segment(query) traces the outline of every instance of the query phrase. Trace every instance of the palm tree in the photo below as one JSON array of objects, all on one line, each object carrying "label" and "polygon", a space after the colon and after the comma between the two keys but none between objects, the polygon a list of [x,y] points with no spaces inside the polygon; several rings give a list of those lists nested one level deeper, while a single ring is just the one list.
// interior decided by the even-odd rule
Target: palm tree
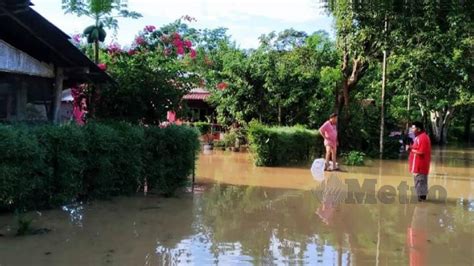
[{"label": "palm tree", "polygon": [[87,37],[88,43],[94,43],[94,49],[95,63],[99,63],[99,43],[104,41],[106,36],[106,32],[104,28],[107,28],[116,30],[118,27],[118,22],[117,18],[122,17],[134,18],[135,19],[141,17],[141,14],[136,12],[128,11],[127,0],[62,0],[62,8],[66,14],[75,14],[78,16],[85,16],[89,17],[95,21],[94,25],[89,26],[84,30],[83,34]]}]

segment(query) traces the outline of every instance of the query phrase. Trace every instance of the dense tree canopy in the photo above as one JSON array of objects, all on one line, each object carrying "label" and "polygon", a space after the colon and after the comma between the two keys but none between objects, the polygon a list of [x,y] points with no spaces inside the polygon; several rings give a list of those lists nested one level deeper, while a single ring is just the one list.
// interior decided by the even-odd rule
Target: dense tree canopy
[{"label": "dense tree canopy", "polygon": [[[381,130],[379,126],[382,102],[386,103],[384,139],[393,131],[403,131],[410,121],[421,120],[430,125],[429,130],[436,142],[448,142],[448,128],[454,131],[451,139],[470,138],[474,102],[473,98],[474,48],[472,2],[455,0],[433,1],[341,1],[325,1],[329,13],[335,18],[335,39],[325,32],[308,33],[292,29],[261,34],[259,47],[252,49],[241,49],[232,41],[225,28],[198,29],[191,26],[195,19],[185,16],[158,29],[147,27],[138,35],[129,52],[113,53],[110,46],[104,60],[109,64],[108,72],[118,80],[121,89],[107,92],[107,99],[102,99],[102,117],[125,117],[157,122],[162,121],[167,110],[175,110],[185,115],[185,105],[179,100],[192,87],[204,87],[211,91],[210,104],[216,107],[218,121],[226,126],[236,122],[245,124],[253,120],[272,125],[302,125],[317,129],[333,111],[340,112],[341,149],[346,150],[360,150],[372,154],[377,149]],[[385,98],[381,100],[382,54],[386,51],[388,66]],[[180,41],[173,40],[175,35],[180,36]]]}]

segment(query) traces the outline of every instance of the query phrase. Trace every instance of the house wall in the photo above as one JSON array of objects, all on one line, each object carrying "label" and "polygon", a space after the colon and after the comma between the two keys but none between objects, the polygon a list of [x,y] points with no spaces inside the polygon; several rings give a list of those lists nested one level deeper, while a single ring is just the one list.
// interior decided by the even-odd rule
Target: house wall
[{"label": "house wall", "polygon": [[51,116],[51,105],[53,94],[53,80],[45,78],[10,73],[0,72],[0,120],[7,120],[11,121],[16,120],[48,120]]},{"label": "house wall", "polygon": [[189,117],[187,118],[191,121],[207,121],[207,117],[211,116],[211,117],[215,115],[215,108],[211,107],[209,104],[204,101],[200,100],[186,100],[186,103],[190,111]]},{"label": "house wall", "polygon": [[0,39],[0,72],[6,72],[36,76],[48,78],[53,78],[55,75],[54,70],[54,66],[37,60],[24,52],[13,47],[4,41]]}]

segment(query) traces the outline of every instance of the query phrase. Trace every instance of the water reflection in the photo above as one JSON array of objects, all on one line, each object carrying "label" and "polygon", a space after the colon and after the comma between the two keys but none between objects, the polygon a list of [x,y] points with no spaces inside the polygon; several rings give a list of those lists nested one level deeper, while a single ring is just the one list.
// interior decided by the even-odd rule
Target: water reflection
[{"label": "water reflection", "polygon": [[62,207],[61,209],[69,214],[71,223],[72,223],[78,226],[78,227],[82,227],[82,221],[83,217],[84,207],[82,202],[77,202],[75,203],[63,206]]},{"label": "water reflection", "polygon": [[428,207],[424,204],[420,204],[415,207],[413,214],[411,225],[407,228],[407,244],[409,255],[409,260],[410,266],[417,266],[426,265],[428,242],[427,224],[428,212]]},{"label": "water reflection", "polygon": [[[307,169],[255,168],[249,163],[247,155],[237,154],[233,162],[227,155],[217,153],[200,159],[201,186],[193,192],[181,194],[176,198],[142,197],[122,198],[85,205],[66,206],[61,210],[46,211],[34,221],[35,226],[51,228],[52,232],[42,236],[15,237],[5,234],[0,239],[0,265],[200,265],[216,264],[227,265],[271,265],[288,264],[347,265],[471,265],[473,260],[474,201],[470,186],[472,182],[465,169],[452,168],[440,163],[436,167],[444,167],[448,176],[456,176],[462,180],[433,178],[432,183],[446,182],[450,198],[447,202],[428,202],[420,204],[380,204],[347,204],[344,199],[348,189],[344,182],[345,178],[365,172],[376,175],[383,184],[397,184],[403,180],[409,180],[397,172],[406,166],[391,162],[382,166],[393,165],[395,169],[381,169],[383,173],[392,173],[388,177],[364,168],[353,168],[350,173],[333,173],[320,182],[315,182]],[[15,228],[15,218],[10,215],[0,215],[0,235],[8,228]],[[228,184],[232,175],[236,181],[247,185]],[[202,166],[208,166],[211,160],[215,168],[205,170]]]}]

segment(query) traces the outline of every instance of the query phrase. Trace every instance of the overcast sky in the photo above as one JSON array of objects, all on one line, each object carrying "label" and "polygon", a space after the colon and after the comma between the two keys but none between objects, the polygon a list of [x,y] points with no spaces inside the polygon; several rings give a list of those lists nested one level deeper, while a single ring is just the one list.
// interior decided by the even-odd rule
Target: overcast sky
[{"label": "overcast sky", "polygon": [[[120,19],[119,24],[119,29],[116,36],[108,35],[105,44],[116,41],[123,45],[129,45],[138,31],[146,25],[153,25],[158,27],[171,22],[185,15],[194,17],[198,20],[190,25],[196,28],[212,28],[223,27],[228,28],[228,32],[241,48],[255,48],[258,44],[258,37],[262,34],[292,28],[310,33],[319,30],[332,31],[332,20],[323,11],[318,0],[182,0],[178,1],[150,0],[128,0],[129,9],[140,13],[144,16],[138,20],[128,19]],[[91,25],[93,21],[85,17],[79,18],[72,14],[65,15],[61,8],[61,0],[32,0],[34,6],[33,8],[66,33],[70,34],[81,33],[85,27]]]}]

